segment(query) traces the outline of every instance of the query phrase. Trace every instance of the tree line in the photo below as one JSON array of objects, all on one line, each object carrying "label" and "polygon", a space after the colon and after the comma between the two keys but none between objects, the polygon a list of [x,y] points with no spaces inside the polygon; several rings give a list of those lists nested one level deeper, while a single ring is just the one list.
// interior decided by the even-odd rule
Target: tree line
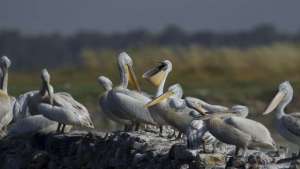
[{"label": "tree line", "polygon": [[150,32],[144,29],[133,30],[125,33],[106,33],[85,31],[70,35],[62,35],[58,33],[46,34],[22,34],[21,32],[14,30],[0,30],[0,54],[9,56],[16,66],[13,68],[20,70],[26,70],[39,69],[45,66],[52,68],[55,68],[65,66],[79,66],[83,63],[81,53],[85,49],[92,49],[96,50],[111,49],[118,51],[146,46],[175,47],[183,47],[193,45],[197,45],[210,48],[227,47],[247,48],[256,46],[269,45],[275,42],[292,42],[290,43],[300,42],[300,32],[296,33],[286,33],[278,31],[275,27],[269,24],[262,24],[251,29],[242,31],[230,32],[198,31],[192,33],[184,31],[175,25],[170,25],[160,32],[156,33]]}]

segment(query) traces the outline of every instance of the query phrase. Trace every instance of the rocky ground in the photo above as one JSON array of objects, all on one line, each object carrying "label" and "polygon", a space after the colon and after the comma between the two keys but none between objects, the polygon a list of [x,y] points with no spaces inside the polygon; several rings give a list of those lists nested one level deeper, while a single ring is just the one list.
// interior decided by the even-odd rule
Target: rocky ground
[{"label": "rocky ground", "polygon": [[15,139],[2,139],[0,142],[0,168],[7,169],[99,169],[191,169],[214,168],[222,169],[223,168],[280,168],[296,168],[298,164],[294,163],[290,164],[286,163],[279,165],[275,164],[276,161],[284,156],[284,152],[280,153],[272,153],[266,154],[254,151],[249,153],[246,158],[236,159],[232,158],[232,147],[222,148],[224,151],[220,150],[213,154],[208,146],[208,152],[203,152],[202,149],[196,150],[188,150],[182,140],[174,141],[166,137],[161,137],[156,133],[151,131],[125,132],[121,132],[111,133],[108,137],[106,133],[96,132],[74,131],[67,134],[37,135],[31,138]]}]

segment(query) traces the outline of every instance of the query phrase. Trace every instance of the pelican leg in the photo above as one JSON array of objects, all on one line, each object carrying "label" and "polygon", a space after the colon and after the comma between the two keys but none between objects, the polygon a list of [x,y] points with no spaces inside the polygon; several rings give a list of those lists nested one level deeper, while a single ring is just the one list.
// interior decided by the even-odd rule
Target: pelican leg
[{"label": "pelican leg", "polygon": [[182,138],[182,132],[179,132],[176,138],[174,139],[177,140],[178,140]]},{"label": "pelican leg", "polygon": [[203,150],[203,152],[206,153],[207,152],[206,149],[206,141],[204,139],[202,142]]},{"label": "pelican leg", "polygon": [[239,153],[240,149],[240,148],[236,146],[235,151],[235,157],[237,157]]},{"label": "pelican leg", "polygon": [[135,131],[139,131],[140,125],[140,123],[136,123],[135,126]]},{"label": "pelican leg", "polygon": [[159,127],[159,136],[162,137],[163,137],[163,126],[161,124]]},{"label": "pelican leg", "polygon": [[61,133],[64,134],[65,126],[67,125],[63,124],[62,125]]},{"label": "pelican leg", "polygon": [[58,123],[58,124],[57,128],[56,133],[59,133],[60,132],[61,124],[62,123]]}]

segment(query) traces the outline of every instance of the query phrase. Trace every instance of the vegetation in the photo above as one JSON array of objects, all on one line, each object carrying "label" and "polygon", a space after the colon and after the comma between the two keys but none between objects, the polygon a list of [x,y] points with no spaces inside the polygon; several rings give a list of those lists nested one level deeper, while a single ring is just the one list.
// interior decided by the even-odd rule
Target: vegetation
[{"label": "vegetation", "polygon": [[[133,48],[126,50],[134,60],[134,66],[135,70],[144,90],[150,93],[154,93],[154,88],[141,78],[144,71],[161,61],[165,59],[171,60],[173,64],[173,70],[167,81],[168,85],[176,83],[180,83],[183,87],[186,95],[196,96],[212,102],[226,105],[239,104],[245,104],[258,111],[261,112],[276,90],[279,83],[285,80],[290,80],[296,91],[300,92],[300,45],[284,43],[282,44],[277,43],[267,47],[259,47],[243,49],[237,48],[217,48],[213,49],[196,46],[166,48],[153,47]],[[119,83],[119,77],[115,59],[119,52],[112,50],[100,50],[86,49],[81,54],[81,58],[85,63],[81,66],[71,68],[69,67],[50,70],[56,91],[68,91],[85,103],[91,111],[97,111],[97,99],[103,91],[102,87],[96,82],[99,75],[104,75],[112,79],[115,85]],[[30,89],[38,89],[40,85],[39,74],[38,70],[33,72],[11,72],[9,81],[10,93],[17,95]],[[296,95],[298,101],[300,94]],[[18,65],[14,63],[13,67]]]}]

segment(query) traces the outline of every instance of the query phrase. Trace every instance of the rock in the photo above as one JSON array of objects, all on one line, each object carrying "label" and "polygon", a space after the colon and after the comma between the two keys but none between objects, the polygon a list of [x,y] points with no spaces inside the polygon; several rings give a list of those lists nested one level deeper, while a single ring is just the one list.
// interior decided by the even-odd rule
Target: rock
[{"label": "rock", "polygon": [[[157,133],[153,132],[140,131],[136,132],[117,132],[106,135],[106,133],[98,132],[75,131],[65,134],[37,135],[29,139],[6,139],[0,140],[0,169],[28,169],[55,169],[59,168],[70,169],[94,169],[98,168],[103,169],[107,169],[111,168],[118,169],[199,169],[212,168],[216,169],[231,168],[255,168],[264,166],[282,168],[271,162],[276,160],[274,156],[258,152],[251,152],[244,158],[237,159],[233,158],[226,161],[230,148],[227,152],[219,151],[216,153],[205,153],[201,150],[188,150],[183,140],[173,141],[165,137],[160,137]],[[277,157],[277,153],[270,153]]]},{"label": "rock", "polygon": [[224,154],[220,154],[216,153],[217,154],[198,154],[196,159],[196,163],[207,168],[208,167],[224,167],[226,164],[226,158]]}]

